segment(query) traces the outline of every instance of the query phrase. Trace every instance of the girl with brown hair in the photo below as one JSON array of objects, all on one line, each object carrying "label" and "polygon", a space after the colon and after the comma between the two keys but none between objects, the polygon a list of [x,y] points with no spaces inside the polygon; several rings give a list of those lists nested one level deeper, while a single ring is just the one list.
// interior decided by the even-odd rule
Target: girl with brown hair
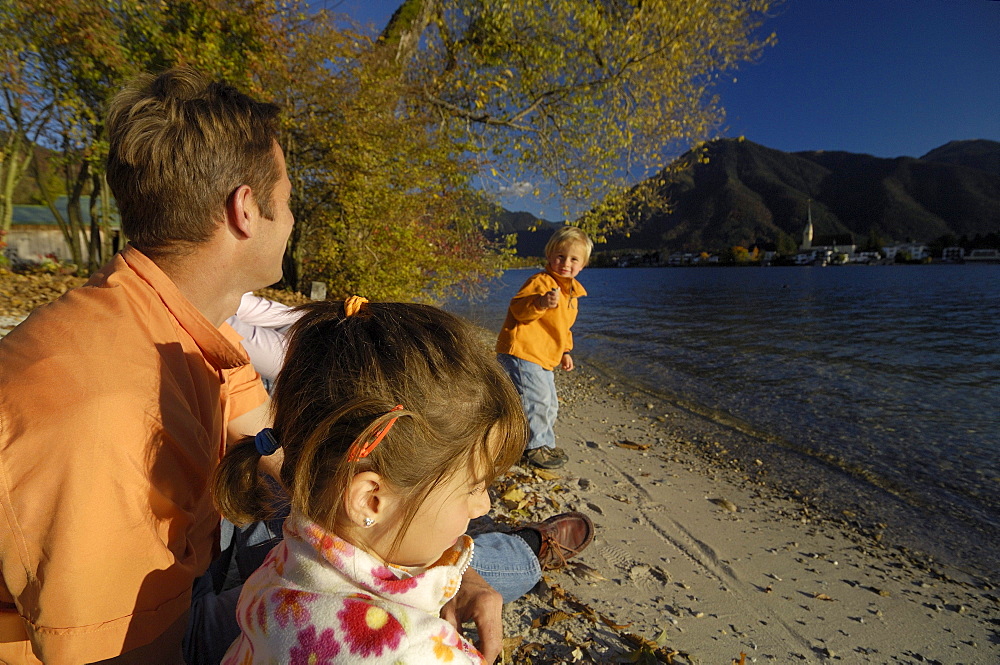
[{"label": "girl with brown hair", "polygon": [[480,663],[484,658],[438,612],[456,593],[473,554],[472,538],[464,534],[470,520],[489,511],[488,486],[517,460],[524,448],[526,427],[516,391],[469,324],[436,308],[416,304],[372,303],[354,297],[345,302],[309,303],[290,331],[286,360],[273,391],[274,426],[235,446],[222,461],[215,480],[216,501],[225,516],[239,524],[264,518],[271,498],[257,468],[261,456],[280,448],[284,455],[280,476],[292,502],[283,540],[244,585],[237,610],[242,633],[222,662],[421,662]]}]

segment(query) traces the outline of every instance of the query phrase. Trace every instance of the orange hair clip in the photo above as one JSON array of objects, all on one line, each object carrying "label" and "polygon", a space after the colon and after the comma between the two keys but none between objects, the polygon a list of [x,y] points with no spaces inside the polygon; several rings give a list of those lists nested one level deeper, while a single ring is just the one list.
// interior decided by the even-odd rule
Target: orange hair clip
[{"label": "orange hair clip", "polygon": [[[377,431],[373,439],[369,442],[360,446],[358,441],[353,444],[349,453],[349,461],[354,462],[366,457],[376,448],[392,427],[398,418],[398,416],[390,419],[381,429]],[[401,410],[405,407],[398,405],[389,412]]]},{"label": "orange hair clip", "polygon": [[345,315],[346,317],[350,317],[358,313],[362,305],[369,303],[368,299],[363,297],[354,295],[349,297],[344,301]]}]

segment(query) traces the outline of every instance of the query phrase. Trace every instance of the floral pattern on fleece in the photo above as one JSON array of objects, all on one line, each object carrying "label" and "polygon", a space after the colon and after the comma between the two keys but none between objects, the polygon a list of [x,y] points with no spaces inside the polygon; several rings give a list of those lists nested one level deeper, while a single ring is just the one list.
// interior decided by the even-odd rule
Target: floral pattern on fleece
[{"label": "floral pattern on fleece", "polygon": [[284,541],[274,548],[263,564],[243,585],[236,613],[242,634],[228,650],[222,665],[242,665],[280,663],[311,665],[448,663],[452,665],[483,664],[483,656],[448,623],[439,617],[440,608],[458,592],[462,576],[472,560],[473,542],[466,535],[429,568],[402,568],[385,564],[294,512],[285,522]]}]

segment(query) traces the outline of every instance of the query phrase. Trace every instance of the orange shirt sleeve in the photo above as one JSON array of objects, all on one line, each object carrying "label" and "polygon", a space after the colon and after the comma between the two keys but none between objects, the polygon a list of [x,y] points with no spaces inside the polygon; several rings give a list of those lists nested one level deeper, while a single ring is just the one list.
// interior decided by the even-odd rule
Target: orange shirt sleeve
[{"label": "orange shirt sleeve", "polygon": [[555,281],[543,273],[530,277],[512,299],[509,306],[509,313],[518,323],[529,323],[542,317],[549,310],[536,306],[537,297],[546,293],[557,287]]}]

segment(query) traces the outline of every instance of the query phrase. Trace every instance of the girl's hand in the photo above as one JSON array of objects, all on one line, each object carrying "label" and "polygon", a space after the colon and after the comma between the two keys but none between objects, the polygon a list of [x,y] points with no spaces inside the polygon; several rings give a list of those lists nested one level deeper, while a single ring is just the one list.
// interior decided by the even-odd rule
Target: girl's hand
[{"label": "girl's hand", "polygon": [[468,620],[475,624],[479,638],[476,645],[488,665],[492,664],[501,653],[503,636],[502,615],[503,600],[500,594],[489,585],[471,566],[465,573],[458,594],[441,609],[441,616],[461,632],[461,625]]},{"label": "girl's hand", "polygon": [[562,356],[561,363],[560,363],[563,370],[568,371],[572,371],[575,365],[571,355],[566,351]]}]

